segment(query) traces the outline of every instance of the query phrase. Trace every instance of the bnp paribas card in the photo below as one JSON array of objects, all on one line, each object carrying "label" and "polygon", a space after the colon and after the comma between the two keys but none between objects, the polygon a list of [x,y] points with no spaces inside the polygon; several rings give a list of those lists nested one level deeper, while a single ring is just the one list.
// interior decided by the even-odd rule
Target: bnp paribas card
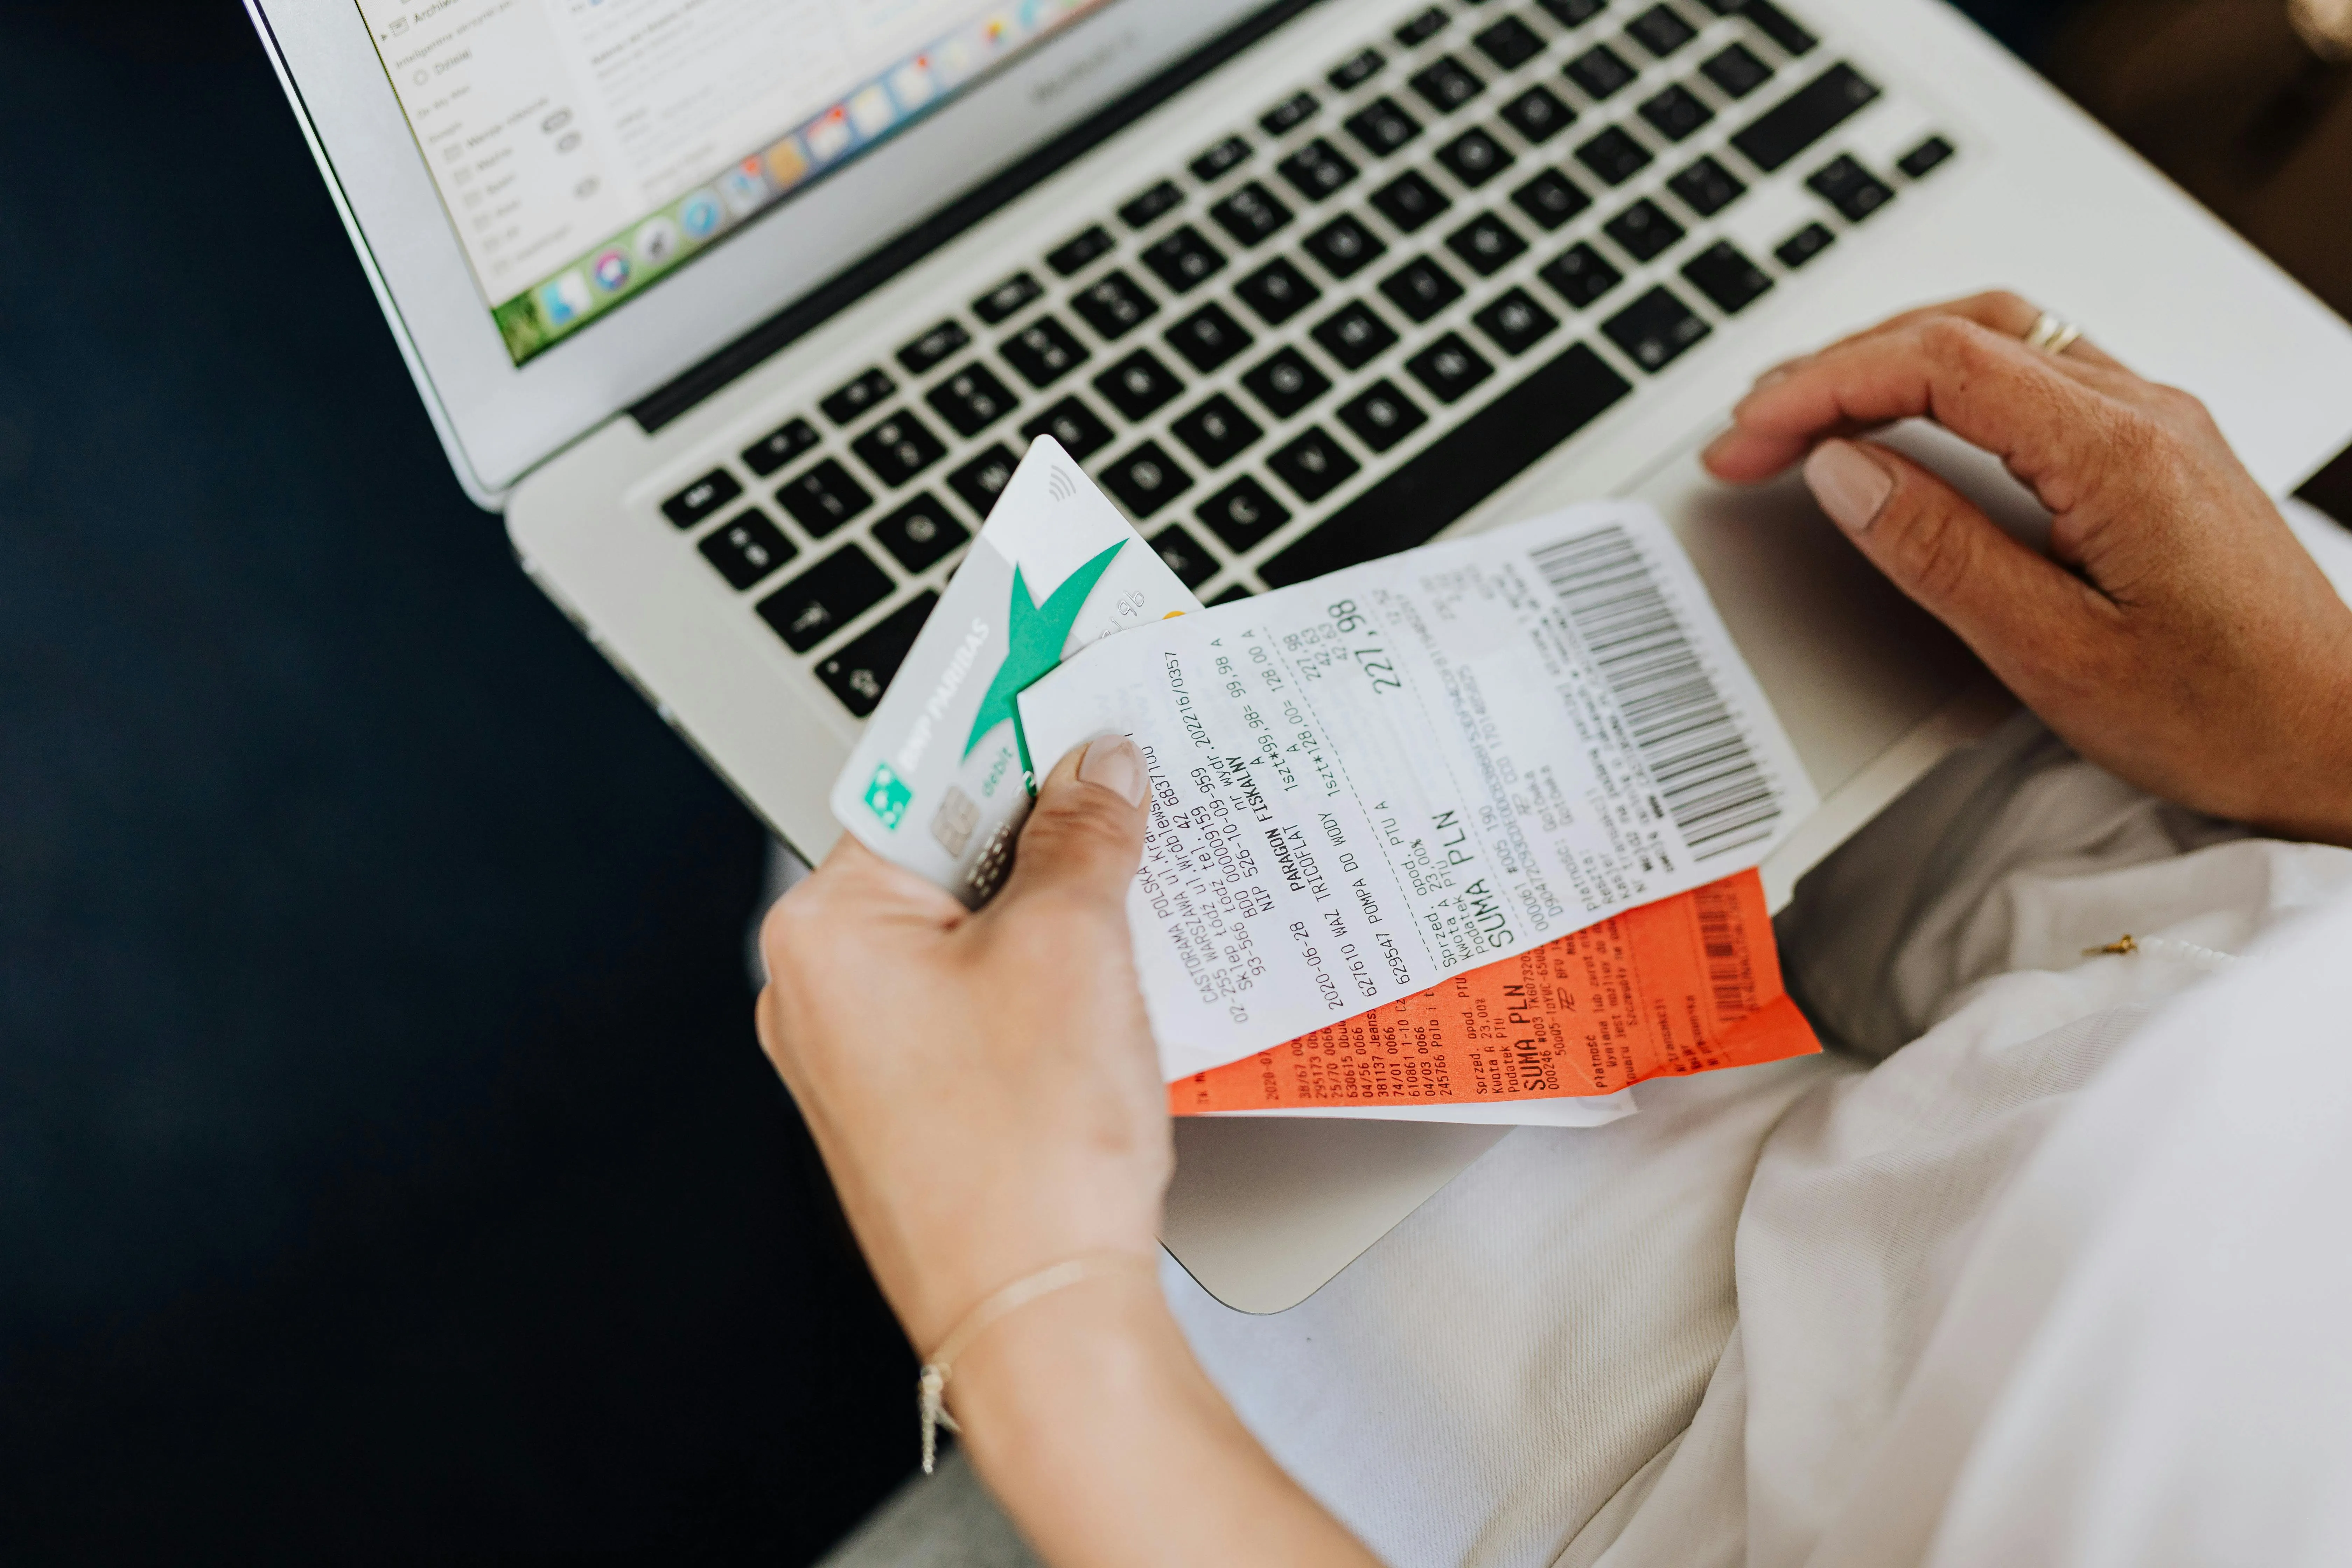
[{"label": "bnp paribas card", "polygon": [[831,810],[846,829],[886,858],[915,871],[977,910],[993,894],[1010,866],[1013,839],[1029,808],[1037,774],[1059,759],[1029,755],[1014,702],[1020,692],[1080,649],[1112,633],[1201,608],[1198,601],[1053,438],[1039,437],[1015,471],[883,698],[832,793]]}]

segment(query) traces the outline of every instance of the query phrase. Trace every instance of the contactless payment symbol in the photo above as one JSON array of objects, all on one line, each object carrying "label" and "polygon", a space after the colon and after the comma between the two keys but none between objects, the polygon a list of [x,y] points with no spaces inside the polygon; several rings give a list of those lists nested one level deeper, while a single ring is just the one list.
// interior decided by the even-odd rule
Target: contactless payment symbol
[{"label": "contactless payment symbol", "polygon": [[902,824],[912,797],[911,791],[887,763],[878,763],[864,795],[865,804],[886,826],[894,831]]},{"label": "contactless payment symbol", "polygon": [[592,275],[598,287],[606,293],[617,292],[626,285],[631,276],[631,268],[626,253],[617,248],[610,248],[598,255],[593,263]]}]

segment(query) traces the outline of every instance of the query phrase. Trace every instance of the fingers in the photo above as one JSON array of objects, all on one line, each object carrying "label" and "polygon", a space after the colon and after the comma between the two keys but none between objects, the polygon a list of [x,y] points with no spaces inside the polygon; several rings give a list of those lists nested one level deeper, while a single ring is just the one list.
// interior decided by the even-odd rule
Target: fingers
[{"label": "fingers", "polygon": [[2031,672],[2050,663],[2053,650],[2079,637],[2093,611],[2094,589],[2016,541],[1936,475],[1884,447],[1839,440],[1822,444],[1805,463],[1804,479],[1828,514],[1898,587],[1960,635],[2004,679],[2031,681]]},{"label": "fingers", "polygon": [[1018,843],[1012,877],[990,914],[1049,895],[1115,910],[1122,909],[1126,885],[1140,862],[1149,779],[1143,759],[1133,742],[1120,734],[1100,736],[1062,759],[1045,780]]},{"label": "fingers", "polygon": [[1734,410],[1735,426],[1708,447],[1706,463],[1720,479],[1749,483],[1779,473],[1801,458],[1815,444],[1910,417],[1927,416],[2003,458],[2053,511],[2063,510],[2067,497],[2052,494],[2045,485],[2080,472],[2095,459],[2114,407],[2099,392],[2021,341],[1954,314],[1921,319],[1902,329],[1868,337],[1796,366],[1752,392]]}]

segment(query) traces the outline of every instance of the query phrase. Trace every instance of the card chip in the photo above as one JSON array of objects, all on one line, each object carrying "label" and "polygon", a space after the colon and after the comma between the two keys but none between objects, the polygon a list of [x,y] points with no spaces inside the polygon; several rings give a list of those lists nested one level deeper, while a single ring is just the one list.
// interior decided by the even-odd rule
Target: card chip
[{"label": "card chip", "polygon": [[979,806],[959,787],[950,785],[930,825],[931,835],[951,857],[961,858],[979,819]]}]

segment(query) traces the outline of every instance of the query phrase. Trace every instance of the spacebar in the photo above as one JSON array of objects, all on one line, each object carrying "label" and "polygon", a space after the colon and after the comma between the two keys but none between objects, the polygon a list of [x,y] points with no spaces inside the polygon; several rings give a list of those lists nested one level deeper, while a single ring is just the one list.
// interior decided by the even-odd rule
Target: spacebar
[{"label": "spacebar", "polygon": [[1586,344],[1579,343],[1496,399],[1477,414],[1259,567],[1259,576],[1271,586],[1283,586],[1423,543],[1572,436],[1632,390],[1631,385]]}]

